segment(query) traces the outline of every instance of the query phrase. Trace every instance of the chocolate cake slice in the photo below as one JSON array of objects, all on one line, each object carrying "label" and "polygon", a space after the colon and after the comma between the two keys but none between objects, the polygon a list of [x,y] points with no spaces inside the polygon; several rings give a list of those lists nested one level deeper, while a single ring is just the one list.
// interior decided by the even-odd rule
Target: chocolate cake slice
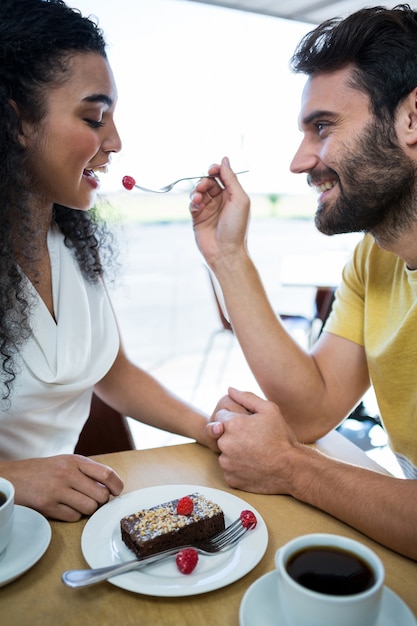
[{"label": "chocolate cake slice", "polygon": [[178,499],[174,500],[128,515],[121,519],[120,523],[122,540],[139,558],[151,555],[161,551],[196,542],[206,540],[221,531],[225,528],[224,514],[220,506],[209,500],[199,493],[194,493],[187,496],[193,503],[193,511],[188,515],[182,515],[177,512]]}]

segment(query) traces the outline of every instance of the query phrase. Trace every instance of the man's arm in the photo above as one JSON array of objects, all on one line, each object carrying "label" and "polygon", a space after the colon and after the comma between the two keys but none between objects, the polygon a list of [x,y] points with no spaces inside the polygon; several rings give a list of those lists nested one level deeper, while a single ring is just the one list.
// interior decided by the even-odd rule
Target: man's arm
[{"label": "man's arm", "polygon": [[400,479],[337,461],[299,442],[275,404],[261,399],[251,393],[230,389],[231,402],[240,403],[249,414],[231,412],[225,409],[219,411],[218,416],[225,433],[217,440],[221,453],[219,459],[226,481],[233,487],[256,493],[285,494],[323,510],[386,546],[417,561],[417,481]]},{"label": "man's arm", "polygon": [[369,379],[365,354],[363,347],[336,336],[324,333],[310,354],[306,353],[287,332],[277,317],[269,302],[257,271],[248,254],[246,243],[246,234],[249,212],[249,200],[226,161],[210,169],[210,174],[219,174],[226,189],[221,189],[212,179],[203,179],[197,186],[192,198],[191,210],[197,244],[221,285],[226,307],[235,332],[250,368],[267,398],[277,403],[286,418],[296,430],[298,436],[304,441],[312,441],[321,436],[342,421],[360,399],[369,386]]}]

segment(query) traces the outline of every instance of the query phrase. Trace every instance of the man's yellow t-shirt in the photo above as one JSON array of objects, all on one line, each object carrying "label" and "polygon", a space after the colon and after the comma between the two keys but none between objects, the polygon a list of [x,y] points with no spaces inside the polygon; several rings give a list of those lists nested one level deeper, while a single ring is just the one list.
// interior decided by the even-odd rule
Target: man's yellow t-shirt
[{"label": "man's yellow t-shirt", "polygon": [[380,249],[370,235],[366,235],[358,245],[351,260],[344,269],[342,283],[337,292],[333,309],[324,330],[364,346],[366,353],[370,378],[374,388],[382,421],[388,435],[391,448],[396,455],[406,476],[417,478],[417,271],[410,271],[401,259],[393,254]]}]

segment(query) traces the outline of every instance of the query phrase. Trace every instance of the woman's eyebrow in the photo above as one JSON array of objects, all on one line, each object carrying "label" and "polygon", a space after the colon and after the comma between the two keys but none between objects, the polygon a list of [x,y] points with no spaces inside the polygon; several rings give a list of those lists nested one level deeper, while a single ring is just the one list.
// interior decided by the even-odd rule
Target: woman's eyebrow
[{"label": "woman's eyebrow", "polygon": [[92,102],[90,103],[100,102],[105,104],[110,107],[113,105],[113,99],[108,96],[107,95],[98,93],[99,94],[93,94],[84,98],[83,99],[84,102]]}]

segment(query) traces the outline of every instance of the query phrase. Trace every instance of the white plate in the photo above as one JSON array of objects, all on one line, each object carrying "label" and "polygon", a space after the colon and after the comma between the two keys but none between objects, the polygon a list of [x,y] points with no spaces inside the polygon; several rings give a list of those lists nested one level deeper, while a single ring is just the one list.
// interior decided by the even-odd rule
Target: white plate
[{"label": "white plate", "polygon": [[14,518],[12,534],[10,542],[4,554],[0,560],[0,587],[6,585],[20,576],[33,566],[44,554],[49,545],[51,537],[51,528],[49,523],[41,514],[34,510],[20,505],[15,505],[14,510]]},{"label": "white plate", "polygon": [[[247,590],[240,605],[239,620],[240,626],[286,626],[277,601],[276,572],[272,571],[255,581]],[[416,626],[417,622],[409,607],[403,602],[401,598],[388,588],[384,587],[381,612],[376,626]]]},{"label": "white plate", "polygon": [[223,509],[226,525],[238,518],[242,510],[251,509],[257,517],[257,526],[233,549],[223,554],[219,554],[213,557],[199,555],[198,567],[189,575],[180,574],[173,558],[160,563],[152,564],[143,569],[116,576],[108,580],[113,584],[134,592],[160,597],[187,596],[208,592],[225,586],[241,578],[255,567],[264,555],[268,541],[268,532],[264,521],[259,513],[245,501],[235,496],[222,491],[206,487],[193,485],[167,485],[148,488],[126,494],[113,500],[98,510],[88,521],[83,532],[81,542],[82,552],[89,566],[94,568],[131,560],[133,555],[121,540],[120,525],[121,518],[138,510],[151,507],[194,492],[199,492],[216,503]]}]

